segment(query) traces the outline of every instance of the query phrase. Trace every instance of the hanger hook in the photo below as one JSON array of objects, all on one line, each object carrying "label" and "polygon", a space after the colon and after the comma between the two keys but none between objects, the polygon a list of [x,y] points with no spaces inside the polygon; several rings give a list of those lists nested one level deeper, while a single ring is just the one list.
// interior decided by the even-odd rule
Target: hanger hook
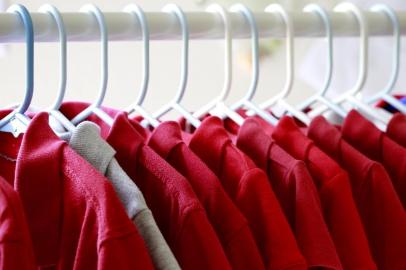
[{"label": "hanger hook", "polygon": [[334,60],[333,55],[333,37],[331,21],[329,16],[325,9],[323,9],[320,5],[316,4],[309,4],[304,7],[303,12],[310,12],[314,13],[319,16],[323,23],[325,28],[327,45],[328,45],[327,58],[328,65],[327,66],[327,72],[326,76],[325,81],[321,89],[316,94],[309,98],[302,104],[298,107],[302,111],[310,106],[315,102],[319,101],[323,103],[343,118],[346,116],[346,112],[339,106],[325,97],[325,95],[330,87],[332,82],[333,64]]},{"label": "hanger hook", "polygon": [[285,99],[289,94],[293,86],[294,74],[294,32],[292,20],[286,10],[279,4],[271,4],[265,8],[265,12],[272,13],[278,13],[281,17],[285,23],[286,35],[286,73],[287,79],[285,83],[284,87],[281,93],[274,98],[276,100]]},{"label": "hanger hook", "polygon": [[96,6],[92,4],[87,4],[80,9],[81,12],[85,12],[93,14],[97,21],[100,30],[101,52],[101,61],[102,59],[101,68],[101,80],[99,93],[97,98],[95,102],[71,120],[73,124],[77,124],[87,118],[95,109],[99,109],[103,102],[106,94],[108,78],[108,32],[104,16],[101,10]]},{"label": "hanger hook", "polygon": [[149,43],[150,39],[149,26],[144,12],[138,5],[134,4],[130,4],[124,8],[124,11],[129,13],[133,15],[141,26],[142,35],[143,43],[143,81],[139,91],[139,93],[135,103],[130,105],[126,112],[130,114],[136,111],[141,114],[148,123],[145,123],[144,128],[150,123],[153,127],[157,127],[159,125],[159,121],[143,108],[141,106],[145,99],[147,93],[149,81],[150,64],[150,47]]},{"label": "hanger hook", "polygon": [[379,4],[372,6],[370,10],[374,12],[382,12],[386,14],[392,22],[393,29],[394,43],[393,60],[393,64],[392,72],[389,83],[385,86],[384,90],[379,93],[379,95],[385,94],[389,94],[394,88],[399,76],[400,66],[401,45],[401,41],[400,26],[399,20],[395,12],[392,8],[387,5],[383,4]]},{"label": "hanger hook", "polygon": [[149,29],[145,14],[141,8],[136,4],[131,4],[125,7],[124,11],[132,14],[136,17],[141,27],[142,32],[143,50],[143,81],[137,98],[134,106],[140,106],[143,102],[146,96],[147,91],[149,82],[150,60],[149,61],[150,55],[149,56],[150,47],[149,42],[150,36]]},{"label": "hanger hook", "polygon": [[61,15],[57,8],[49,4],[44,4],[46,5],[41,6],[39,10],[41,12],[50,14],[53,18],[57,25],[60,43],[60,75],[59,90],[58,95],[53,105],[48,110],[59,110],[64,98],[66,90],[67,72],[67,45],[66,32],[62,16]]},{"label": "hanger hook", "polygon": [[359,92],[360,92],[364,85],[366,80],[368,65],[368,32],[369,32],[367,23],[364,15],[362,11],[359,7],[352,3],[346,2],[337,5],[334,9],[335,12],[351,12],[356,18],[359,24],[360,28],[360,36],[361,40],[360,45],[359,73],[356,85],[350,90],[344,95],[346,96],[350,95],[353,96]]},{"label": "hanger hook", "polygon": [[249,89],[247,93],[244,98],[244,100],[251,101],[255,94],[257,88],[260,70],[259,67],[259,37],[258,30],[255,18],[253,14],[249,8],[242,4],[236,4],[230,7],[230,12],[238,12],[244,15],[245,19],[249,22],[251,33],[252,60],[252,78]]},{"label": "hanger hook", "polygon": [[220,15],[223,21],[224,26],[225,50],[224,66],[225,70],[225,80],[223,85],[223,89],[220,96],[216,99],[219,101],[224,101],[227,97],[229,93],[231,87],[232,73],[232,41],[231,37],[232,33],[232,30],[230,26],[230,20],[227,12],[224,7],[218,4],[211,4],[206,10],[209,12],[214,12]]},{"label": "hanger hook", "polygon": [[9,7],[7,11],[8,12],[14,13],[18,14],[23,23],[25,31],[26,53],[26,89],[24,98],[22,104],[7,116],[0,120],[0,127],[4,126],[12,120],[15,116],[19,114],[23,115],[29,107],[31,103],[33,95],[34,77],[34,31],[33,26],[32,19],[29,12],[26,7],[20,4],[15,4]]},{"label": "hanger hook", "polygon": [[188,111],[182,107],[180,103],[184,95],[186,88],[188,76],[189,42],[189,30],[186,16],[180,7],[175,4],[167,4],[163,9],[164,12],[167,12],[175,15],[180,23],[182,34],[182,39],[183,47],[182,45],[181,68],[181,80],[175,98],[171,101],[164,107],[154,114],[154,118],[158,119],[160,117],[166,113],[173,109],[181,113],[186,119],[190,121],[193,126],[196,127],[200,126],[200,120],[195,117]]},{"label": "hanger hook", "polygon": [[325,80],[325,81],[321,90],[318,95],[324,96],[330,86],[332,81],[333,65],[333,37],[331,21],[329,16],[324,8],[317,4],[309,4],[304,7],[304,12],[312,12],[318,15],[323,22],[325,28],[326,36],[326,40],[328,47],[328,56],[327,54],[328,61],[327,74]]},{"label": "hanger hook", "polygon": [[178,90],[172,102],[176,104],[180,103],[184,95],[186,88],[188,77],[189,53],[189,29],[187,21],[186,16],[182,10],[178,5],[174,4],[167,4],[162,10],[169,13],[175,14],[181,26],[182,38],[182,42],[181,65],[181,80],[179,85]]},{"label": "hanger hook", "polygon": [[195,117],[199,118],[208,112],[213,108],[219,103],[224,101],[228,96],[231,88],[232,74],[232,30],[230,26],[230,21],[228,13],[222,5],[214,3],[208,6],[206,11],[216,13],[221,16],[223,23],[224,27],[225,49],[224,68],[225,72],[225,79],[222,90],[220,95],[204,106],[193,114]]}]

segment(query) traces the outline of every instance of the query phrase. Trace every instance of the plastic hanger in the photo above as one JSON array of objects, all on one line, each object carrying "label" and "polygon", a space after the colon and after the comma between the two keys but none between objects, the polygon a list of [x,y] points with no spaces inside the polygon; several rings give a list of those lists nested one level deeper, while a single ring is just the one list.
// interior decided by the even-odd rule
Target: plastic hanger
[{"label": "plastic hanger", "polygon": [[329,100],[325,96],[330,86],[332,81],[333,63],[333,36],[331,22],[328,14],[320,5],[316,4],[309,4],[304,7],[303,12],[312,12],[318,15],[323,22],[325,28],[326,34],[326,39],[328,46],[328,50],[327,59],[328,57],[327,73],[325,81],[323,87],[314,95],[309,98],[298,107],[302,111],[317,102],[321,102],[327,106],[333,111],[345,119],[347,113],[340,107]]},{"label": "plastic hanger", "polygon": [[[366,79],[368,64],[368,26],[365,18],[363,12],[354,4],[345,2],[338,5],[334,8],[334,11],[339,12],[350,12],[354,14],[360,26],[360,36],[361,40],[360,47],[360,66],[359,75],[355,86],[334,101],[336,104],[340,104],[346,101],[358,108],[365,113],[368,118],[373,118],[379,121],[378,125],[380,129],[384,130],[388,121],[388,119],[383,115],[379,113],[371,107],[355,97],[362,89],[365,83]],[[318,115],[324,113],[327,107],[320,107],[311,111],[308,115]]]},{"label": "plastic hanger", "polygon": [[290,17],[286,11],[281,5],[277,4],[272,4],[266,7],[265,12],[274,13],[280,14],[284,21],[286,26],[286,31],[287,51],[286,55],[287,63],[286,67],[287,71],[287,80],[283,89],[282,92],[264,103],[260,104],[260,108],[265,109],[277,104],[281,105],[289,112],[302,122],[306,124],[310,124],[311,119],[304,113],[297,110],[285,100],[291,91],[293,86],[294,72],[294,39],[293,26]]},{"label": "plastic hanger", "polygon": [[243,124],[244,120],[236,111],[241,108],[246,107],[251,110],[265,120],[274,125],[276,124],[278,120],[270,114],[262,109],[255,105],[252,101],[257,89],[259,74],[259,38],[258,31],[254,15],[252,13],[247,7],[241,4],[234,4],[230,9],[231,12],[238,12],[242,14],[249,23],[251,31],[252,55],[252,79],[247,94],[239,101],[230,108],[224,105],[224,103],[218,103],[221,105],[220,110],[222,115],[221,118],[225,119],[224,114],[227,116],[239,125]]},{"label": "plastic hanger", "polygon": [[60,13],[53,5],[46,4],[41,6],[39,10],[41,12],[50,14],[52,16],[56,23],[58,30],[60,42],[60,78],[58,95],[53,105],[49,107],[47,111],[55,118],[70,132],[74,132],[75,126],[58,110],[62,104],[66,91],[67,69],[67,46],[66,33],[64,24],[63,19]]},{"label": "plastic hanger", "polygon": [[9,114],[0,120],[0,131],[7,132],[11,132],[16,137],[20,134],[25,132],[29,124],[30,120],[25,114],[31,103],[33,94],[34,78],[34,33],[32,20],[29,12],[23,5],[17,4],[13,4],[6,12],[12,13],[16,13],[20,18],[24,26],[25,31],[26,53],[26,88],[24,98],[22,103],[15,109]]},{"label": "plastic hanger", "polygon": [[82,7],[80,11],[83,12],[92,13],[97,20],[98,25],[100,29],[101,45],[102,45],[101,54],[101,63],[102,61],[101,70],[101,76],[102,78],[100,86],[99,94],[95,102],[88,107],[70,121],[75,125],[84,120],[93,113],[96,115],[110,126],[113,124],[113,119],[106,113],[100,108],[104,100],[107,88],[108,74],[108,34],[104,16],[99,8],[92,4],[89,4]]},{"label": "plastic hanger", "polygon": [[181,79],[180,84],[178,90],[174,99],[161,109],[154,113],[154,118],[158,119],[169,111],[174,110],[178,111],[182,115],[196,128],[200,126],[201,123],[199,119],[196,118],[181,105],[180,103],[184,95],[186,88],[188,76],[188,69],[189,47],[189,33],[187,20],[185,15],[179,6],[172,4],[167,4],[163,9],[164,13],[165,12],[173,13],[178,18],[182,31],[182,39],[183,41],[181,65]]},{"label": "plastic hanger", "polygon": [[130,105],[128,109],[126,109],[127,113],[130,114],[134,112],[137,112],[155,128],[159,125],[159,121],[157,120],[141,106],[145,99],[148,87],[149,79],[149,38],[149,29],[147,21],[144,13],[142,9],[138,5],[134,4],[129,4],[123,11],[128,12],[136,16],[141,27],[143,39],[143,50],[144,54],[143,59],[143,81],[137,99],[134,104]]},{"label": "plastic hanger", "polygon": [[389,81],[382,91],[378,92],[374,97],[368,99],[366,103],[372,104],[380,100],[384,100],[401,112],[406,114],[406,106],[401,102],[389,94],[393,91],[399,76],[400,66],[401,48],[400,25],[399,20],[395,12],[392,8],[387,5],[383,4],[379,4],[372,6],[370,10],[374,12],[382,12],[386,14],[392,22],[393,28],[394,40],[393,63],[392,73]]},{"label": "plastic hanger", "polygon": [[211,4],[206,10],[209,12],[213,12],[218,13],[221,17],[223,21],[225,34],[225,50],[224,67],[225,79],[222,90],[219,96],[214,99],[193,114],[197,119],[203,116],[219,105],[224,106],[224,102],[228,95],[230,91],[232,78],[232,36],[229,17],[227,12],[224,7],[218,4]]}]

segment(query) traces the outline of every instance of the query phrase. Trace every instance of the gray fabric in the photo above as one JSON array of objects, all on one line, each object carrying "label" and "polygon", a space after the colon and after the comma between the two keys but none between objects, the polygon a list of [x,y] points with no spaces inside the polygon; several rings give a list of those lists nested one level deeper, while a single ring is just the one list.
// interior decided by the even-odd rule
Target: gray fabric
[{"label": "gray fabric", "polygon": [[72,134],[70,134],[70,138],[64,137],[69,141],[69,145],[79,154],[110,180],[127,213],[136,226],[144,240],[156,269],[164,269],[166,270],[181,269],[165,240],[156,223],[150,210],[147,206],[144,198],[141,192],[120,166],[114,157],[115,151],[110,145],[101,138],[99,127],[93,123],[89,122],[81,122]]}]

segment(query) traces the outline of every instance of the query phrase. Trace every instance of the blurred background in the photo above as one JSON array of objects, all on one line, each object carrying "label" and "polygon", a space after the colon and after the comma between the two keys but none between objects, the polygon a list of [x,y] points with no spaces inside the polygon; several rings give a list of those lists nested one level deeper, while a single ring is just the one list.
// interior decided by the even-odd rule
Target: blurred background
[{"label": "blurred background", "polygon": [[[183,104],[190,110],[199,108],[218,94],[222,87],[223,79],[223,40],[190,41],[190,65],[189,80]],[[142,48],[140,42],[110,42],[109,69],[110,75],[105,105],[123,109],[135,100],[141,80],[141,70]],[[152,41],[151,46],[151,75],[149,89],[144,107],[152,111],[159,108],[174,96],[179,81],[180,71],[180,42],[172,41]],[[68,44],[68,63],[67,100],[93,101],[97,94],[99,82],[99,43],[78,42]],[[324,77],[326,47],[322,39],[297,38],[295,48],[296,72],[295,84],[290,99],[292,103],[297,103],[320,87]],[[36,107],[45,108],[54,101],[58,85],[58,67],[59,63],[57,43],[37,43],[35,49],[35,88],[33,103]],[[9,44],[2,47],[0,55],[0,107],[20,101],[24,88],[24,65],[25,57],[23,44]],[[262,57],[260,81],[255,99],[258,101],[267,99],[282,89],[285,76],[285,55],[284,42],[264,38],[261,42]],[[333,86],[331,96],[352,86],[355,82],[357,74],[358,38],[336,38],[335,43],[335,64]],[[364,92],[372,93],[383,87],[390,75],[392,39],[388,38],[371,38],[370,59],[370,73]],[[146,11],[159,11],[165,4],[172,2],[180,5],[185,11],[202,10],[213,1],[205,0],[139,0],[135,1],[121,0],[92,0],[104,11],[121,11],[126,5],[134,2],[138,4]],[[242,97],[249,86],[250,78],[249,41],[234,41],[234,74],[230,102],[234,101]],[[283,4],[290,10],[301,10],[303,6],[311,2],[317,2],[328,8],[332,8],[337,1],[330,0],[314,1],[284,0],[280,1],[248,0],[235,1],[227,0],[215,0],[227,7],[232,4],[238,2],[246,4],[253,10],[262,11],[269,3],[276,2]],[[31,11],[36,11],[44,2],[54,5],[61,11],[78,11],[82,5],[89,2],[82,0],[19,0]],[[354,2],[367,9],[374,3],[386,3],[397,9],[406,9],[406,0],[379,1],[358,0]],[[405,92],[406,86],[405,67],[402,61],[401,77],[396,89],[398,93]],[[13,1],[0,0],[2,8],[8,7]]]}]

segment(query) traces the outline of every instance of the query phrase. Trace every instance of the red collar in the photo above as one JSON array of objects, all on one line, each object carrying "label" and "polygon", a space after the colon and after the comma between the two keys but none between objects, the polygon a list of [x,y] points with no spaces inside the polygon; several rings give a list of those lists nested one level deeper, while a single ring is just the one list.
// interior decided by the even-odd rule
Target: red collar
[{"label": "red collar", "polygon": [[294,119],[288,116],[285,116],[280,119],[272,134],[272,138],[276,141],[276,143],[286,150],[287,152],[291,154],[297,159],[303,160],[307,161],[308,156],[308,152],[311,147],[314,143],[310,140],[301,132]]},{"label": "red collar", "polygon": [[168,122],[161,123],[152,133],[149,139],[148,143],[159,155],[165,159],[169,156],[170,152],[178,145],[184,143],[182,139],[182,135],[180,126],[177,122],[171,121],[166,121]]},{"label": "red collar", "polygon": [[253,159],[254,162],[262,169],[268,172],[268,158],[270,149],[273,143],[272,139],[265,133],[261,125],[256,118],[247,118],[239,129],[237,141],[237,146],[244,152]]},{"label": "red collar", "polygon": [[207,164],[217,175],[221,171],[222,157],[221,153],[223,152],[225,146],[231,143],[231,140],[228,135],[226,130],[224,129],[223,122],[218,117],[210,116],[203,121],[198,129],[194,133],[192,138],[190,142],[190,146],[193,150],[201,159],[205,160]]},{"label": "red collar", "polygon": [[405,115],[401,113],[396,113],[392,118],[388,124],[387,130],[386,134],[387,133],[390,138],[394,140],[401,145],[405,147],[406,147],[406,115]]},{"label": "red collar", "polygon": [[[126,160],[126,157],[118,157],[122,154],[130,155],[132,157],[138,157],[139,150],[144,144],[145,138],[144,134],[140,134],[139,131],[141,131],[142,127],[138,127],[132,123],[130,121],[125,113],[119,113],[116,117],[108,135],[106,140],[109,144],[113,146],[116,151],[117,159],[120,160]],[[137,167],[133,164],[132,170]]]},{"label": "red collar", "polygon": [[384,135],[376,126],[356,111],[352,110],[347,116],[342,126],[342,135],[345,140],[347,140],[367,156],[368,156],[374,160],[382,160],[382,142]]},{"label": "red collar", "polygon": [[308,129],[308,137],[317,139],[318,144],[320,144],[320,148],[324,151],[331,157],[340,163],[342,162],[342,158],[340,149],[341,149],[342,138],[341,134],[337,128],[332,125],[322,116],[318,116],[313,119]]}]

